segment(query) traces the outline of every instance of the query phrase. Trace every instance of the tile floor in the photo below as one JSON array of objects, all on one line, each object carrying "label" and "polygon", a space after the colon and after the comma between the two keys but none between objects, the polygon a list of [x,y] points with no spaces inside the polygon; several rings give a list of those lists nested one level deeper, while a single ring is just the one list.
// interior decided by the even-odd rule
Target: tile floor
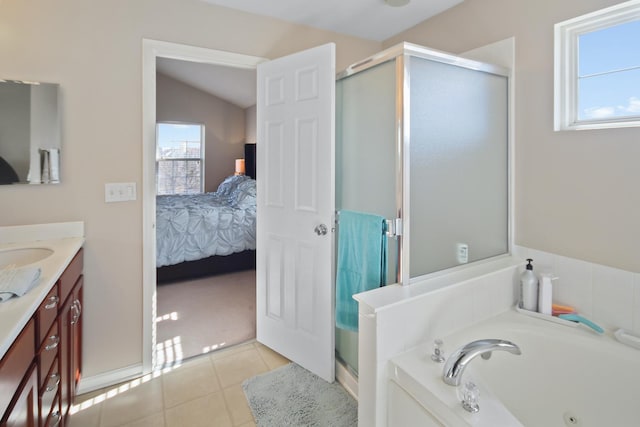
[{"label": "tile floor", "polygon": [[78,396],[70,420],[70,427],[197,427],[256,426],[245,398],[241,385],[244,380],[289,363],[287,359],[254,341],[188,360],[179,365],[117,386]]}]

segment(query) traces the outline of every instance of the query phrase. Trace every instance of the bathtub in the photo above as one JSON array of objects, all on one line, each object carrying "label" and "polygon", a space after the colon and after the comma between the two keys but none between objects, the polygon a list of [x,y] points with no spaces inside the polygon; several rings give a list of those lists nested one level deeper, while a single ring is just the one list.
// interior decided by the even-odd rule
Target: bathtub
[{"label": "bathtub", "polygon": [[[620,427],[640,425],[640,413],[636,407],[640,384],[640,351],[617,342],[611,334],[598,335],[584,326],[571,327],[526,316],[512,310],[443,338],[446,357],[462,345],[478,339],[491,338],[506,339],[518,345],[523,353],[518,356],[499,351],[493,353],[489,361],[478,357],[471,361],[463,375],[463,382],[471,377],[480,389],[480,411],[474,415],[461,408],[455,387],[444,384],[441,378],[443,366],[430,360],[433,345],[425,345],[392,359],[389,368],[389,425],[477,426],[506,427],[514,426],[543,427],[565,426],[596,427],[611,426]],[[404,406],[410,403],[419,405],[431,420],[415,423],[401,417],[410,411]]]}]

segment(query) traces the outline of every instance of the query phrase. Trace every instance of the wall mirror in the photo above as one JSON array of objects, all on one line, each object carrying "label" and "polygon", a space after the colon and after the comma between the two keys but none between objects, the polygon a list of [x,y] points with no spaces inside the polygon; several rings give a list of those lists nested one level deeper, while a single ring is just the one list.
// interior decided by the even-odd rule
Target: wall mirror
[{"label": "wall mirror", "polygon": [[54,184],[60,182],[60,156],[61,134],[59,99],[59,84],[8,80],[0,80],[0,184]]}]

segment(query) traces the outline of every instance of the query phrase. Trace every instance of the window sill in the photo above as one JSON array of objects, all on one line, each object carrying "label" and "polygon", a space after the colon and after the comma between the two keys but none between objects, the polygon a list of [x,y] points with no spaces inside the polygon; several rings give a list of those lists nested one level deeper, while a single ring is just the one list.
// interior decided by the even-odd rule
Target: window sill
[{"label": "window sill", "polygon": [[583,123],[579,123],[568,125],[564,125],[558,126],[553,130],[557,132],[564,131],[589,130],[600,129],[613,129],[635,127],[640,127],[640,120],[636,121],[612,122]]}]

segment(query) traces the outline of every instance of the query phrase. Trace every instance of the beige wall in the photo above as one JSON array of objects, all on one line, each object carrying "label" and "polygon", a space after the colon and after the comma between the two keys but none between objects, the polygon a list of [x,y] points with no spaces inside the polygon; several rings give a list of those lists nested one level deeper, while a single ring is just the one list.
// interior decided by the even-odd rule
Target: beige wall
[{"label": "beige wall", "polygon": [[465,2],[385,42],[386,47],[404,40],[455,53],[459,53],[506,38],[515,37],[516,53],[515,129],[516,157],[515,171],[516,183],[516,244],[640,273],[640,192],[637,187],[640,180],[640,129],[596,130],[565,132],[553,132],[553,25],[558,22],[618,3],[613,0],[465,0]]},{"label": "beige wall", "polygon": [[245,127],[245,113],[244,109],[212,95],[178,81],[168,76],[158,73],[156,88],[156,118],[157,122],[166,121],[178,121],[201,124],[205,125],[205,192],[215,191],[224,178],[235,173],[235,158],[244,158]]},{"label": "beige wall", "polygon": [[[337,43],[337,70],[382,49],[380,44],[212,6],[196,0],[60,0],[53,2],[30,0],[1,0],[0,5],[0,77],[60,83],[63,109],[62,185],[1,187],[0,226],[80,220],[86,223],[85,268],[85,376],[90,376],[140,363],[142,335],[142,202],[104,203],[105,182],[142,181],[141,72],[142,38],[147,38],[273,58],[331,41]],[[637,161],[640,157],[639,130],[633,129],[553,133],[552,126],[553,23],[618,2],[609,0],[537,0],[467,0],[459,6],[385,44],[406,40],[453,52],[461,52],[515,35],[517,74],[516,134],[517,152],[517,244],[640,272],[639,237],[640,197],[636,187],[640,177]]]},{"label": "beige wall", "polygon": [[61,170],[62,184],[55,186],[1,186],[0,226],[80,220],[85,221],[86,229],[85,261],[84,374],[88,377],[141,363],[142,346],[142,214],[141,193],[136,202],[104,203],[104,183],[134,181],[142,191],[142,39],[146,38],[210,48],[269,58],[273,58],[332,41],[337,43],[337,65],[339,69],[380,50],[380,44],[212,6],[198,0],[66,0],[48,1],[26,0],[1,0],[0,5],[0,77],[55,82],[61,85],[63,132]]}]

